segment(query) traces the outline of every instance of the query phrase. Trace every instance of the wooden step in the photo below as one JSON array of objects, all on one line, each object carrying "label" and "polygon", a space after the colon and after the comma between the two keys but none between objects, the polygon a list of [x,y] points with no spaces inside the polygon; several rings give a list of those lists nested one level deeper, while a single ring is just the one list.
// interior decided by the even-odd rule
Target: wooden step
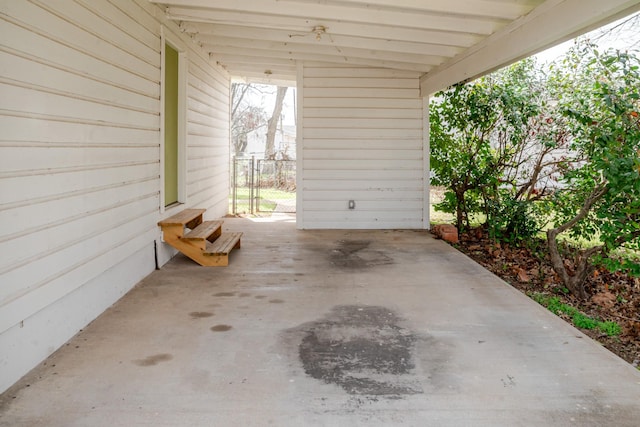
[{"label": "wooden step", "polygon": [[223,234],[217,239],[213,242],[208,242],[204,255],[210,256],[219,255],[228,255],[232,249],[240,249],[240,239],[243,233],[241,232],[229,232]]},{"label": "wooden step", "polygon": [[186,209],[157,223],[160,226],[177,226],[181,225],[191,229],[195,228],[202,223],[202,216],[206,209]]},{"label": "wooden step", "polygon": [[234,249],[238,249],[241,247],[241,243],[240,239],[243,233],[239,232],[229,232],[223,234],[213,242],[207,242],[205,251],[203,253],[206,260],[206,265],[215,266],[227,266],[228,264],[229,253]]},{"label": "wooden step", "polygon": [[215,241],[221,234],[221,228],[224,221],[205,221],[192,230],[183,237],[184,240],[199,242],[199,241],[203,242],[207,240],[211,242]]}]

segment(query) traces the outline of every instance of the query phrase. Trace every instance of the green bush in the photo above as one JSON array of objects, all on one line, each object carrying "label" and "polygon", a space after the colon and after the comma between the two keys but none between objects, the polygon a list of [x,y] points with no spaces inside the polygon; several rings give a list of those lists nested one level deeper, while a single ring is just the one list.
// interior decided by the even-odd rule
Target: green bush
[{"label": "green bush", "polygon": [[489,213],[489,218],[487,222],[490,237],[497,240],[515,244],[528,240],[537,235],[541,229],[541,223],[538,219],[538,215],[534,212],[535,206],[533,202],[522,200],[518,200],[511,198],[506,198],[498,202],[491,201],[487,203],[487,209]]},{"label": "green bush", "polygon": [[[583,299],[587,297],[584,284],[592,262],[603,265],[611,271],[625,270],[632,274],[640,274],[640,265],[632,258],[612,256],[620,247],[636,251],[640,249],[640,87],[640,58],[631,53],[616,51],[599,52],[593,44],[583,41],[570,50],[562,62],[552,67],[548,84],[549,89],[557,100],[558,111],[571,137],[570,148],[578,160],[563,169],[560,178],[562,185],[550,201],[553,205],[553,221],[556,227],[546,231],[552,265],[563,282],[575,296]],[[595,246],[578,251],[571,263],[574,267],[571,272],[567,271],[563,257],[557,249],[557,237],[565,232],[574,237],[590,239],[597,235],[600,242]]]}]

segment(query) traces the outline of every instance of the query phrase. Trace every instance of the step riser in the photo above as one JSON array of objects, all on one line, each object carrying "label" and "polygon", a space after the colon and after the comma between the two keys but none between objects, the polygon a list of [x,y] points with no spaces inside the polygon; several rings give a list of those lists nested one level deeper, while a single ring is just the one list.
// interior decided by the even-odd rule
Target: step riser
[{"label": "step riser", "polygon": [[213,243],[214,241],[220,237],[222,233],[221,228],[218,228],[215,233],[208,237],[207,239],[208,241]]},{"label": "step riser", "polygon": [[185,240],[196,242],[203,242],[207,240],[211,242],[215,241],[221,234],[222,226],[222,221],[206,221],[192,230],[184,236]]}]

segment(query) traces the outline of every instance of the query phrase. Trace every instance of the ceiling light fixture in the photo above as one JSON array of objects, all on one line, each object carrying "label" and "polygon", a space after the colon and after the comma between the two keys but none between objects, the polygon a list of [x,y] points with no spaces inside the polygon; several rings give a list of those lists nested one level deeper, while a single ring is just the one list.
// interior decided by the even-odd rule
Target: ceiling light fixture
[{"label": "ceiling light fixture", "polygon": [[313,27],[312,32],[316,34],[316,40],[319,41],[321,40],[322,36],[322,35],[326,33],[327,29],[325,26],[319,25]]}]

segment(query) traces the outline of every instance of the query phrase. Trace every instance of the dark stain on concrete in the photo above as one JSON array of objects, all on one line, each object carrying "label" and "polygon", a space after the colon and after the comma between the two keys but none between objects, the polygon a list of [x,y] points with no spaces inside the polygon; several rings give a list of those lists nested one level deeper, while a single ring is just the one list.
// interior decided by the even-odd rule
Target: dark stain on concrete
[{"label": "dark stain on concrete", "polygon": [[243,292],[245,293],[240,293],[238,296],[242,298],[250,297],[252,295],[249,293]]},{"label": "dark stain on concrete", "polygon": [[280,299],[273,299],[269,300],[269,303],[280,304],[280,303],[284,303],[284,300]]},{"label": "dark stain on concrete", "polygon": [[391,398],[399,398],[403,395],[411,395],[423,392],[415,372],[414,354],[417,337],[411,330],[400,326],[402,319],[387,307],[347,305],[334,307],[330,313],[322,319],[302,325],[297,329],[303,334],[298,349],[298,356],[306,374],[325,383],[338,385],[348,393],[354,395],[384,396]]},{"label": "dark stain on concrete", "polygon": [[370,247],[372,242],[367,240],[341,240],[336,242],[336,246],[330,251],[329,257],[332,264],[338,267],[349,269],[361,269],[381,265],[388,265],[393,263],[393,259],[380,250],[375,250]]},{"label": "dark stain on concrete", "polygon": [[170,354],[165,353],[149,356],[144,359],[139,359],[133,361],[136,365],[146,367],[150,366],[154,366],[161,362],[165,362],[170,360],[174,357]]},{"label": "dark stain on concrete", "polygon": [[233,328],[232,327],[231,325],[222,324],[216,325],[210,328],[211,331],[216,332],[224,332],[228,331]]},{"label": "dark stain on concrete", "polygon": [[215,315],[211,312],[201,312],[195,311],[197,312],[193,312],[189,313],[190,317],[194,319],[206,318],[214,316]]},{"label": "dark stain on concrete", "polygon": [[219,297],[228,297],[235,296],[236,293],[234,292],[220,292],[215,294],[212,296]]}]

